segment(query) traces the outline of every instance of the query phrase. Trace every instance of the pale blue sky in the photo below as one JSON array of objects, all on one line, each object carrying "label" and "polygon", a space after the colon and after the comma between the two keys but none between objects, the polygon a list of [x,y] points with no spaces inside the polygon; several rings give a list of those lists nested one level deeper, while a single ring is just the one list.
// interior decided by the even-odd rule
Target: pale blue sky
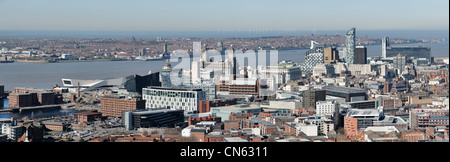
[{"label": "pale blue sky", "polygon": [[449,0],[308,0],[183,0],[54,0],[0,0],[0,30],[41,30],[94,31],[102,30],[107,31],[200,31],[207,30],[211,31],[284,30],[345,30],[354,26],[361,30],[449,30]]}]

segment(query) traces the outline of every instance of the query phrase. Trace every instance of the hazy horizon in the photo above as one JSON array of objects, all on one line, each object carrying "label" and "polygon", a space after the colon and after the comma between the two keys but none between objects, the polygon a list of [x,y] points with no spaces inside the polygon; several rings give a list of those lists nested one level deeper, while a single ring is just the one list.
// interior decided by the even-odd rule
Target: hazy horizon
[{"label": "hazy horizon", "polygon": [[129,1],[121,0],[100,0],[90,1],[86,0],[72,1],[44,0],[0,0],[0,15],[4,16],[0,30],[15,30],[24,31],[28,30],[49,31],[275,31],[311,31],[334,30],[347,30],[352,27],[367,30],[449,30],[449,0],[397,0],[393,1],[387,0],[366,0],[362,1],[354,0],[320,0],[308,1],[288,0],[282,1],[260,0],[248,0],[244,1],[234,0],[221,1],[195,0],[186,1],[182,0]]},{"label": "hazy horizon", "polygon": [[[266,31],[250,31],[252,30],[244,31],[245,30],[237,31],[65,31],[43,30],[0,30],[0,37],[48,37],[79,38],[129,38],[133,37],[138,38],[153,38],[157,37],[166,38],[251,38],[256,37],[291,36],[298,36],[315,34],[316,35],[336,35],[344,36],[347,30],[318,30],[310,31],[306,30],[290,31],[280,31],[276,30]],[[416,39],[449,39],[449,30],[360,30],[356,28],[356,37],[380,38],[387,36],[393,38]]]}]

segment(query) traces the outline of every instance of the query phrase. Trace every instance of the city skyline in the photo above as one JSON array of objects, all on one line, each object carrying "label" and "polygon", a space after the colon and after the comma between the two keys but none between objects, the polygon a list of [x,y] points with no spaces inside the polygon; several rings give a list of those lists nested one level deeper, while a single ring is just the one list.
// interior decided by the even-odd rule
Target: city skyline
[{"label": "city skyline", "polygon": [[326,0],[314,1],[283,1],[283,3],[272,1],[207,1],[199,0],[186,2],[176,0],[143,2],[145,1],[134,1],[130,2],[121,0],[107,1],[59,1],[47,0],[33,1],[23,0],[19,1],[1,0],[0,5],[2,6],[1,15],[8,15],[2,21],[1,30],[27,30],[70,31],[274,31],[309,31],[334,30],[344,30],[356,25],[361,30],[448,30],[449,22],[449,14],[448,1],[439,0],[427,1],[367,1],[361,2],[352,0],[340,1],[330,1]]},{"label": "city skyline", "polygon": [[[297,154],[298,150],[280,146],[251,145],[255,142],[311,143],[316,142],[449,142],[449,72],[448,1],[367,0],[363,2],[354,0],[278,1],[265,0],[227,1],[197,0],[185,1],[179,0],[127,1],[121,0],[74,1],[52,0],[0,0],[0,13],[3,17],[0,30],[0,143],[18,142],[177,142],[181,144],[151,151],[161,157],[178,158],[192,157],[207,158],[246,157],[277,158]],[[126,155],[142,155],[136,147],[119,147],[134,152]],[[213,149],[209,144],[191,147],[190,143],[215,142]],[[236,147],[223,142],[250,142]],[[64,149],[63,156],[81,152]],[[353,153],[370,156],[371,149]],[[39,149],[28,148],[24,155]],[[335,151],[321,151],[326,156]],[[50,156],[54,150],[43,150]],[[124,151],[107,149],[109,153]],[[167,157],[159,152],[168,153]]]}]

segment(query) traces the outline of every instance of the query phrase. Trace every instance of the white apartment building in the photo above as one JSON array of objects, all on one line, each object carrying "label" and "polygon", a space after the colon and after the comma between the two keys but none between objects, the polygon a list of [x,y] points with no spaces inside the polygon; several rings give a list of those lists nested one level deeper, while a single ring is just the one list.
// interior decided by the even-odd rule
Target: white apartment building
[{"label": "white apartment building", "polygon": [[302,132],[308,136],[318,136],[318,126],[312,124],[298,123],[296,126],[295,131],[296,129],[295,135],[297,136]]},{"label": "white apartment building", "polygon": [[327,100],[325,101],[317,101],[316,104],[316,115],[318,116],[329,115],[333,115],[337,110],[339,106],[339,103],[334,100]]},{"label": "white apartment building", "polygon": [[16,142],[23,134],[25,130],[23,126],[13,126],[9,123],[5,123],[1,125],[1,134],[7,135],[6,136],[8,140]]},{"label": "white apartment building", "polygon": [[172,88],[152,87],[143,88],[143,100],[146,100],[146,109],[154,109],[165,108],[177,110],[183,110],[191,112],[194,111],[198,111],[199,105],[199,100],[205,100],[206,96],[205,92],[200,89],[178,89]]}]

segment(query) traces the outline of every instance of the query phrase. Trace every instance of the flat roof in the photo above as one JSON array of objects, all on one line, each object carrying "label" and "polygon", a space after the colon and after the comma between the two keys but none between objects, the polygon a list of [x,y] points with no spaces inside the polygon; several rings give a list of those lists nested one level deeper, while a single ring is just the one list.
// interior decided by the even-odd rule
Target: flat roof
[{"label": "flat roof", "polygon": [[186,88],[170,88],[162,87],[150,86],[143,89],[150,89],[163,90],[167,90],[182,91],[202,91],[202,89],[198,89]]},{"label": "flat roof", "polygon": [[239,137],[225,137],[224,140],[228,142],[248,142],[248,141]]},{"label": "flat roof", "polygon": [[337,86],[326,86],[322,87],[322,89],[328,91],[332,91],[344,93],[364,93],[368,92],[364,89],[357,88],[353,88]]},{"label": "flat roof", "polygon": [[364,116],[379,116],[379,114],[378,110],[374,109],[352,109],[352,110],[348,112],[347,117]]},{"label": "flat roof", "polygon": [[176,111],[185,111],[183,110],[164,109],[143,109],[145,110],[140,110],[130,111],[134,114],[146,114],[159,113],[163,112],[164,113]]},{"label": "flat roof", "polygon": [[255,109],[262,108],[258,105],[250,104],[252,105],[246,104],[239,104],[237,105],[224,106],[218,107],[211,107],[211,109],[227,109],[236,110]]}]

